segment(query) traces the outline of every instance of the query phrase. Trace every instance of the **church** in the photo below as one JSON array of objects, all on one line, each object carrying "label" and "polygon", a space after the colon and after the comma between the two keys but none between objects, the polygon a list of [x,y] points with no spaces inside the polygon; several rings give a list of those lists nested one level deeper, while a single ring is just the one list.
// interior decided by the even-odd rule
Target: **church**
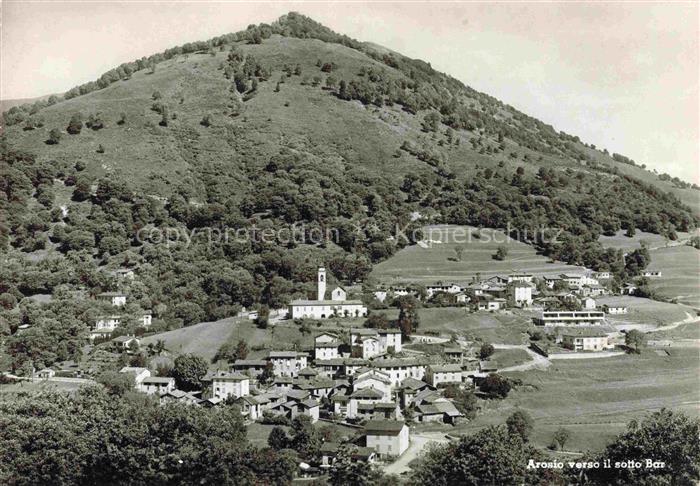
[{"label": "church", "polygon": [[330,300],[325,299],[327,281],[325,268],[319,268],[317,279],[317,300],[298,300],[292,301],[290,305],[289,316],[294,319],[300,318],[317,319],[322,319],[334,317],[362,317],[367,316],[367,309],[360,300],[346,300],[346,291],[341,287],[337,287],[332,291]]}]

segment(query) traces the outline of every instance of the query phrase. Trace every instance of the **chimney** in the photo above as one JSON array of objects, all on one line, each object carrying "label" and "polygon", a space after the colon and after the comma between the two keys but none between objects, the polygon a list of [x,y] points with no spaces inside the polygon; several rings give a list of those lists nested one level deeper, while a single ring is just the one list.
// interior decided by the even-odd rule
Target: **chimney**
[{"label": "chimney", "polygon": [[318,270],[318,278],[317,283],[318,293],[317,300],[321,301],[325,299],[326,285],[326,273],[325,268],[321,267]]}]

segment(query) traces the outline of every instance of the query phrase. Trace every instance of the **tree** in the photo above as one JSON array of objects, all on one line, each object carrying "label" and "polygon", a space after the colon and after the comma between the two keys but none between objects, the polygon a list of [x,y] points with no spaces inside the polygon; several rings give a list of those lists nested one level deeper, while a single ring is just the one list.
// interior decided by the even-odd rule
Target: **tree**
[{"label": "tree", "polygon": [[496,253],[494,254],[493,258],[500,261],[505,260],[508,254],[508,250],[506,246],[502,245],[500,245],[497,249]]},{"label": "tree", "polygon": [[96,152],[99,153],[104,153],[105,151],[105,149],[103,145],[101,144],[99,144],[97,149]]},{"label": "tree", "polygon": [[700,443],[697,439],[700,435],[700,420],[691,418],[681,412],[674,412],[665,408],[648,415],[639,422],[635,419],[629,423],[626,431],[609,444],[604,451],[596,460],[600,461],[607,460],[611,463],[633,461],[647,465],[647,460],[663,463],[665,467],[655,468],[601,468],[590,471],[590,478],[594,484],[638,484],[642,485],[663,484],[685,485],[697,484],[700,479]]},{"label": "tree", "polygon": [[134,378],[131,374],[125,373],[121,373],[114,371],[105,371],[96,377],[96,381],[104,386],[110,395],[122,396],[129,391],[134,390]]},{"label": "tree", "polygon": [[161,115],[161,120],[159,123],[160,126],[167,127],[169,122],[168,109],[164,105],[161,111],[162,117]]},{"label": "tree", "polygon": [[455,253],[458,260],[461,261],[464,253],[466,250],[466,246],[464,245],[456,245],[454,248]]},{"label": "tree", "polygon": [[422,460],[414,469],[410,484],[433,485],[461,485],[470,486],[520,484],[536,485],[559,484],[558,473],[550,469],[527,469],[529,460],[539,461],[544,460],[543,455],[531,446],[523,442],[518,434],[509,434],[505,426],[490,426],[474,434],[462,437],[458,441],[443,445],[432,445],[423,454]]},{"label": "tree", "polygon": [[496,374],[492,374],[485,378],[480,386],[480,390],[486,394],[489,398],[505,398],[508,394],[511,388],[511,386],[508,380],[500,375]]},{"label": "tree", "polygon": [[566,444],[570,438],[571,434],[569,430],[563,427],[561,427],[555,431],[553,438],[553,443],[559,446],[560,450],[563,450]]},{"label": "tree", "polygon": [[54,145],[59,143],[61,138],[61,132],[57,129],[55,128],[50,131],[48,140],[45,142],[50,145]]},{"label": "tree", "polygon": [[279,426],[275,426],[270,432],[267,443],[268,443],[268,446],[275,450],[279,450],[287,448],[289,444],[289,438],[287,434],[283,428]]},{"label": "tree", "polygon": [[205,114],[200,122],[201,125],[207,127],[209,127],[211,124],[211,115],[209,114]]},{"label": "tree", "polygon": [[385,313],[373,313],[365,320],[364,327],[368,328],[383,329],[387,329],[389,326],[389,321]]},{"label": "tree", "polygon": [[72,135],[79,134],[81,131],[83,125],[80,113],[76,113],[72,115],[72,116],[67,127],[67,132]]},{"label": "tree", "polygon": [[626,333],[625,338],[625,343],[627,347],[637,354],[641,354],[641,349],[646,346],[647,339],[645,334],[640,331],[636,329],[632,329]]},{"label": "tree", "polygon": [[122,112],[121,114],[120,112],[120,117],[118,121],[117,122],[118,125],[124,125],[126,122],[126,113]]},{"label": "tree", "polygon": [[510,415],[506,421],[507,428],[510,434],[517,434],[522,438],[523,442],[527,442],[532,431],[534,422],[531,416],[526,412],[517,409],[513,414]]},{"label": "tree", "polygon": [[261,329],[267,329],[269,322],[269,308],[267,305],[263,305],[258,312],[258,316],[255,320],[256,326]]},{"label": "tree", "polygon": [[269,360],[258,377],[258,381],[263,384],[268,383],[274,379],[274,368],[271,362]]},{"label": "tree", "polygon": [[630,220],[627,224],[626,236],[629,237],[634,237],[636,232],[635,224],[634,220]]},{"label": "tree", "polygon": [[418,328],[420,320],[417,312],[418,302],[412,295],[407,295],[405,296],[400,296],[395,302],[399,309],[399,314],[397,322],[398,326],[401,331],[403,337],[407,338]]},{"label": "tree", "polygon": [[208,369],[208,364],[202,357],[192,354],[185,354],[177,357],[174,362],[174,366],[172,370],[172,375],[176,382],[177,388],[186,391],[191,391],[201,389],[201,379],[206,373]]},{"label": "tree", "polygon": [[292,432],[291,447],[299,453],[304,458],[311,459],[319,454],[320,442],[312,423],[311,418],[307,415],[298,415],[292,422],[291,426]]},{"label": "tree", "polygon": [[471,420],[475,417],[478,410],[478,405],[476,395],[470,390],[466,390],[456,385],[448,385],[444,390],[444,397],[452,399],[455,406],[464,417]]},{"label": "tree", "polygon": [[441,116],[438,112],[430,110],[424,117],[422,121],[422,127],[424,131],[433,132],[437,131],[438,128],[441,121]]},{"label": "tree", "polygon": [[480,348],[479,355],[480,359],[484,360],[488,358],[494,354],[495,350],[494,346],[489,343],[483,343],[481,347]]},{"label": "tree", "polygon": [[330,471],[329,485],[338,486],[347,486],[351,485],[364,486],[373,486],[377,484],[382,475],[380,471],[371,464],[367,464],[353,459],[353,454],[357,451],[357,446],[350,444],[344,444],[339,448],[334,464]]}]

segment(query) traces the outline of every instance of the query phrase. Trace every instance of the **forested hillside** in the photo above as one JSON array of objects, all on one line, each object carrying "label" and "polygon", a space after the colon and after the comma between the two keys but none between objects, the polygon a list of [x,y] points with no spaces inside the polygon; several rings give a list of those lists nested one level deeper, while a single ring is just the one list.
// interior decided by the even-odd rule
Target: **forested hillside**
[{"label": "forested hillside", "polygon": [[[72,292],[79,288],[92,295],[116,288],[117,282],[105,269],[135,268],[139,280],[132,286],[129,313],[153,308],[157,328],[171,328],[235,314],[243,306],[280,306],[311,291],[317,266],[324,263],[341,282],[361,281],[377,263],[411,242],[397,235],[397,226],[407,234],[426,223],[446,223],[505,228],[551,257],[599,269],[611,269],[622,281],[638,272],[636,261],[625,263],[619,251],[603,249],[597,237],[633,227],[674,238],[677,232],[697,227],[698,191],[681,182],[647,172],[622,155],[609,155],[434,70],[427,64],[344,37],[299,14],[288,14],[271,25],[251,26],[245,31],[185,45],[117,67],[91,83],[28,106],[15,107],[4,114],[0,208],[5,220],[0,231],[5,263],[0,270],[1,330],[13,352],[15,367],[39,358],[44,364],[75,355],[96,312]],[[227,229],[276,230],[294,225],[299,228],[306,241],[219,238]],[[43,307],[24,297],[53,293],[53,303]],[[55,348],[55,333],[68,337],[63,348]],[[333,235],[328,241],[310,241],[317,232]],[[532,237],[543,229],[558,241]],[[32,328],[18,336],[15,330],[25,323]]]}]

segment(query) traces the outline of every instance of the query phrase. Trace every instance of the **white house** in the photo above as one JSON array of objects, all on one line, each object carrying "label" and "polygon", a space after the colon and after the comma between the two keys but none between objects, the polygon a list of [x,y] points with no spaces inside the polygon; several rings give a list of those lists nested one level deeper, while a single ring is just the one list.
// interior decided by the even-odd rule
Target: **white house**
[{"label": "white house", "polygon": [[628,312],[628,307],[624,306],[616,305],[604,305],[603,307],[603,311],[607,314],[614,315],[627,314]]},{"label": "white house", "polygon": [[378,455],[385,457],[399,457],[409,446],[409,429],[403,421],[387,420],[370,420],[364,425],[364,430],[366,438],[366,446],[375,450]]},{"label": "white house", "polygon": [[534,287],[529,282],[525,281],[518,280],[514,281],[513,288],[513,295],[516,305],[521,306],[528,306],[532,305],[533,301],[532,292]]},{"label": "white house", "polygon": [[581,300],[582,308],[587,310],[596,309],[596,301],[590,297],[586,297]]},{"label": "white house", "polygon": [[516,273],[508,275],[507,279],[507,283],[517,282],[532,283],[534,277],[532,274],[524,273]]},{"label": "white house", "polygon": [[359,348],[363,359],[367,359],[385,354],[390,351],[399,352],[402,350],[402,339],[400,330],[396,329],[373,329],[355,328],[350,330],[350,345]]},{"label": "white house", "polygon": [[325,360],[334,359],[339,357],[339,347],[341,343],[337,335],[330,333],[324,333],[315,337],[314,342],[314,358],[317,360]]},{"label": "white house", "polygon": [[425,377],[427,366],[427,362],[420,358],[394,358],[390,359],[375,359],[372,363],[372,367],[381,371],[388,375],[392,382],[392,386],[397,387],[407,378],[413,378],[421,380]]},{"label": "white house", "polygon": [[426,286],[426,291],[428,299],[429,298],[433,297],[434,294],[438,293],[457,294],[462,292],[463,288],[458,285],[453,283],[447,284],[438,283],[438,284]]},{"label": "white house", "polygon": [[462,382],[462,370],[460,364],[446,364],[442,365],[430,365],[427,370],[426,376],[428,381],[432,386],[436,387],[443,384],[458,384]]},{"label": "white house", "polygon": [[660,277],[662,276],[662,272],[660,271],[647,271],[649,270],[642,272],[642,277],[653,278]]},{"label": "white house", "polygon": [[353,382],[353,390],[355,391],[366,388],[369,388],[377,390],[383,395],[382,398],[385,401],[391,401],[392,396],[391,391],[392,383],[389,375],[381,371],[367,368],[363,370],[358,371],[355,376]]},{"label": "white house", "polygon": [[202,381],[207,381],[211,380],[212,384],[212,396],[215,398],[226,399],[231,396],[239,398],[250,394],[250,377],[239,373],[232,373],[220,371]]},{"label": "white house", "polygon": [[126,294],[119,292],[104,292],[97,295],[97,298],[102,301],[109,302],[113,306],[122,306],[126,304]]},{"label": "white house", "polygon": [[598,279],[599,280],[607,280],[611,278],[611,275],[609,271],[600,271],[594,273],[594,277]]},{"label": "white house", "polygon": [[365,317],[367,314],[367,309],[360,300],[346,300],[346,294],[345,290],[339,287],[333,290],[330,300],[325,300],[326,286],[326,272],[324,268],[319,268],[317,282],[317,300],[296,300],[291,302],[288,314],[293,319],[301,318],[318,319],[322,319],[334,317]]},{"label": "white house", "polygon": [[589,328],[574,329],[566,329],[561,334],[561,339],[563,346],[576,351],[601,351],[611,348],[607,334],[600,330]]},{"label": "white house", "polygon": [[141,391],[147,394],[154,394],[161,395],[170,392],[175,389],[175,379],[171,377],[148,377],[143,379],[138,388]]},{"label": "white house", "polygon": [[269,351],[268,361],[272,362],[274,376],[287,376],[292,377],[296,376],[300,370],[307,367],[307,354],[294,351]]},{"label": "white house", "polygon": [[140,367],[123,367],[120,371],[120,373],[124,373],[132,375],[134,379],[135,386],[138,388],[145,379],[150,377],[151,373],[148,369]]}]

